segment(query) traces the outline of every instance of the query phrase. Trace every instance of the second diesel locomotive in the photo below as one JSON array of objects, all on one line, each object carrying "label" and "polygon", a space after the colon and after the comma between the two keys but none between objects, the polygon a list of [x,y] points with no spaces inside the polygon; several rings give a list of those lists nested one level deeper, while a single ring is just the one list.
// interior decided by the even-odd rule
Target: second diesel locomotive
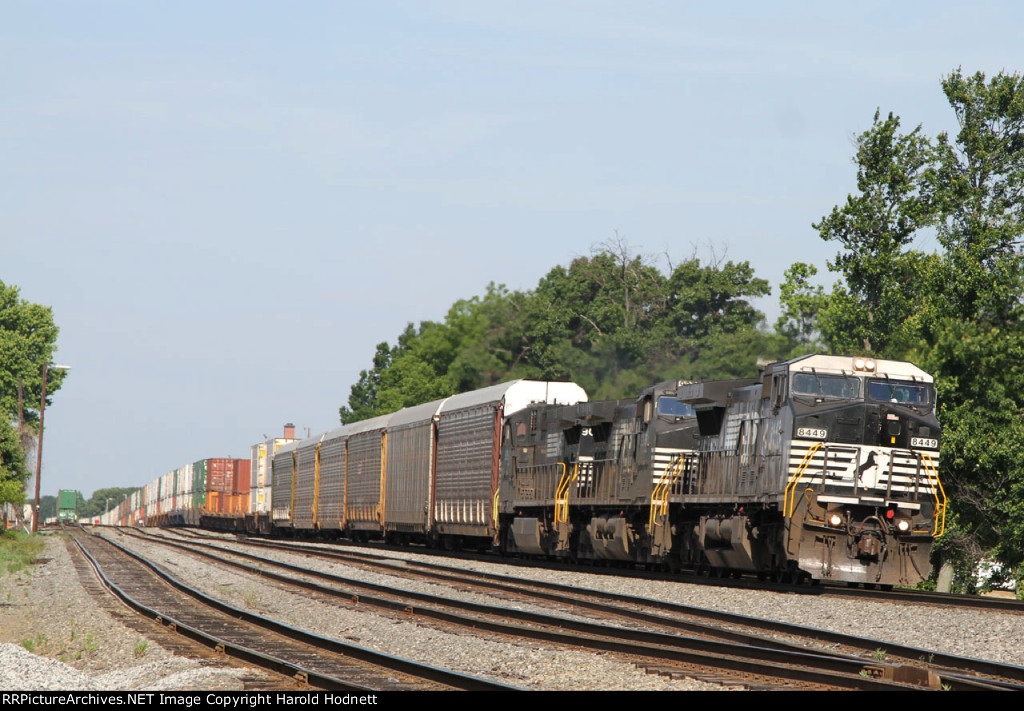
[{"label": "second diesel locomotive", "polygon": [[814,354],[766,366],[758,379],[704,382],[671,381],[648,389],[635,401],[583,403],[570,407],[533,406],[508,418],[504,430],[499,502],[502,549],[535,554],[701,568],[720,575],[748,572],[783,580],[803,577],[879,585],[914,584],[928,576],[932,539],[943,531],[946,500],[937,474],[940,431],[935,415],[933,378],[909,363]]}]

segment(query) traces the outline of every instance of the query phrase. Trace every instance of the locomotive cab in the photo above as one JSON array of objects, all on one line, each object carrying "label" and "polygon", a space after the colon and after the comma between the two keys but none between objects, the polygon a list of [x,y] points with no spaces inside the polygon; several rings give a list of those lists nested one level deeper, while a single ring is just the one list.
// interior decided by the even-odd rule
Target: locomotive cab
[{"label": "locomotive cab", "polygon": [[793,421],[782,513],[787,521],[787,550],[798,558],[800,568],[816,579],[840,579],[871,584],[913,584],[926,576],[932,538],[943,531],[945,500],[937,474],[940,431],[934,412],[935,393],[932,378],[910,363],[818,355],[785,364],[788,375],[788,411]]}]

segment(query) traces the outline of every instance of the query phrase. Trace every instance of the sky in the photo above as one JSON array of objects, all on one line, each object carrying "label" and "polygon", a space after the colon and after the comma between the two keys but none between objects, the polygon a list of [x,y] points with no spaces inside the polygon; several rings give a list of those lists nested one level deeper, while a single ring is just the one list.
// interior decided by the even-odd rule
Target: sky
[{"label": "sky", "polygon": [[[855,189],[854,142],[879,108],[932,135],[957,128],[939,82],[952,71],[1018,72],[1024,69],[1024,6],[1014,2],[873,2],[845,3],[521,1],[141,2],[0,2],[0,281],[20,287],[23,299],[51,306],[61,331],[55,361],[73,368],[46,410],[42,493],[142,485],[175,468],[206,457],[249,457],[249,447],[292,421],[303,435],[337,427],[338,411],[381,340],[392,343],[409,322],[443,319],[452,302],[484,293],[489,282],[530,290],[547,271],[616,238],[653,259],[720,258],[749,262],[774,288],[757,306],[774,322],[783,273],[795,260],[815,264],[829,285],[826,262],[838,252],[811,227]],[[926,236],[915,248],[936,249]]]}]

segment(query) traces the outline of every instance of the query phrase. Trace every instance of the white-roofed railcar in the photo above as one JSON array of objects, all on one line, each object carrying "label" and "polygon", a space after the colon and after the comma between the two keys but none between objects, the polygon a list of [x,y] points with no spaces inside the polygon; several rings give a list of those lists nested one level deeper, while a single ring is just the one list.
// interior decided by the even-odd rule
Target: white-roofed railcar
[{"label": "white-roofed railcar", "polygon": [[417,539],[489,547],[498,538],[497,493],[501,424],[508,415],[537,402],[549,405],[575,403],[586,399],[586,393],[575,383],[515,380],[348,425],[281,448],[273,457],[272,523],[276,529],[303,533],[334,528],[359,538],[386,536],[402,540]]}]

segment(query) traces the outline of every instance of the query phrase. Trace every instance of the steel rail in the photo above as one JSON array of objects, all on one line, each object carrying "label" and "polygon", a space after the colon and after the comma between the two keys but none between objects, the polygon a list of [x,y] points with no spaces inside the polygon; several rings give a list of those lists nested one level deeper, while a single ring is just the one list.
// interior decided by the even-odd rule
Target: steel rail
[{"label": "steel rail", "polygon": [[[208,596],[178,580],[145,558],[105,538],[100,538],[120,553],[135,560],[172,587],[208,607],[230,616],[236,626],[239,621],[259,627],[291,640],[384,669],[408,675],[453,689],[474,690],[512,690],[516,688],[385,654],[311,633],[232,606]],[[135,599],[106,575],[99,563],[76,536],[76,542],[98,571],[105,584],[132,608],[156,621],[219,651],[232,654],[252,663],[276,670],[293,670],[296,677],[323,689],[363,691],[380,690],[380,687],[365,686],[315,670],[228,640],[167,616],[165,612],[154,609]]]},{"label": "steel rail", "polygon": [[[243,538],[238,543],[364,564],[366,560],[399,562],[407,566],[437,572],[430,575],[453,582],[475,585],[485,581],[501,591],[524,594],[524,588],[539,588],[542,592],[528,592],[540,598],[586,608],[623,614],[622,608],[606,605],[607,600],[681,615],[698,616],[723,623],[737,625],[814,640],[824,644],[839,645],[871,653],[882,647],[889,655],[936,667],[952,678],[962,675],[979,673],[1020,683],[1024,681],[1024,667],[942,653],[930,650],[786,623],[694,607],[648,598],[642,598],[555,583],[521,580],[505,575],[475,571],[468,573],[463,569],[435,563],[415,561],[359,552],[343,552],[305,545],[293,545]],[[671,622],[660,616],[650,615],[651,621],[660,624]],[[230,542],[224,539],[201,535],[192,537]],[[395,572],[410,573],[414,571],[395,568]],[[641,617],[645,614],[629,611],[630,615]],[[146,535],[156,537],[152,532],[142,531]],[[1012,682],[1010,688],[1018,688]]]},{"label": "steel rail", "polygon": [[[351,579],[204,543],[170,541],[161,536],[147,539],[258,575],[322,594],[420,617],[521,637],[710,668],[719,668],[750,675],[767,676],[836,688],[859,689],[907,689],[907,685],[863,675],[866,669],[884,670],[887,665],[829,652],[815,653],[797,645],[767,640],[756,635],[724,632],[737,641],[731,642],[639,630],[457,600],[421,593],[417,593]],[[405,602],[352,594],[268,571],[266,565],[351,587],[389,593],[438,606],[434,608],[412,606]],[[257,568],[194,548],[199,546],[257,562],[263,567]],[[509,619],[541,627],[527,627],[492,621],[496,618]],[[645,616],[648,622],[671,625],[673,621],[658,616]],[[706,626],[690,625],[707,634],[719,634],[722,630],[711,630]],[[469,617],[437,608],[453,608],[474,613]],[[621,608],[615,608],[611,614],[622,614]]]}]

